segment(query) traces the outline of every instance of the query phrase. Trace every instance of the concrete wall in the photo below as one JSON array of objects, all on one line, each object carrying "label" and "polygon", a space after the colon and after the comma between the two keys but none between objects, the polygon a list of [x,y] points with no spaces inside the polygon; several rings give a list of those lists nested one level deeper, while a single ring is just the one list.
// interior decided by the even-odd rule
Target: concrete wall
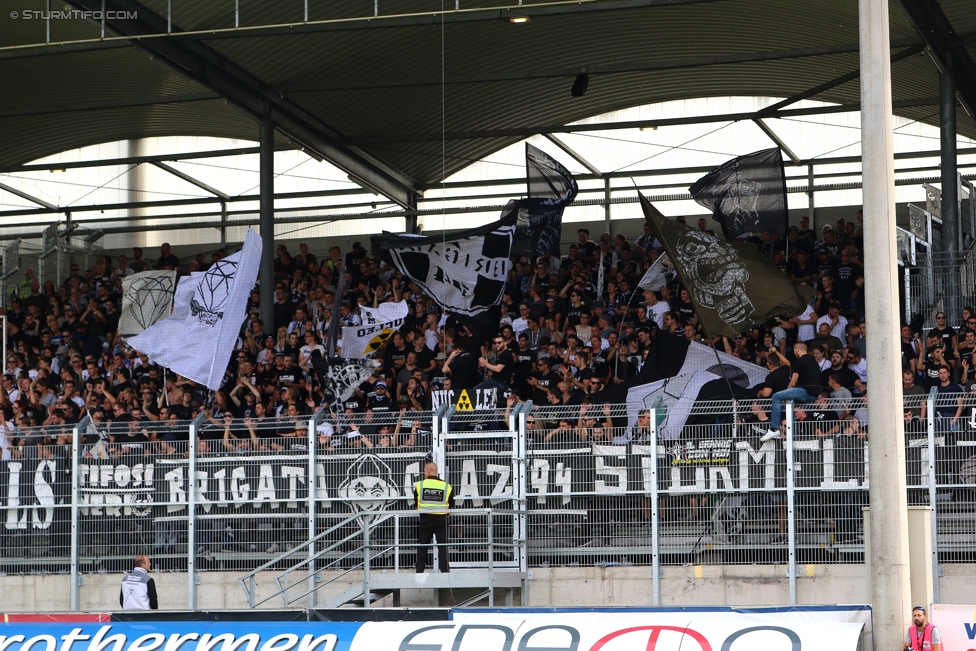
[{"label": "concrete wall", "polygon": [[[661,604],[668,605],[782,605],[789,603],[789,586],[785,566],[705,566],[665,566],[661,584]],[[559,607],[582,606],[596,607],[653,605],[650,568],[642,566],[616,567],[566,567],[536,568],[532,570],[527,604],[536,607]],[[845,604],[866,602],[863,565],[800,565],[797,586],[798,601],[802,604]],[[0,575],[0,612],[63,612],[69,609],[69,577],[62,575]],[[203,610],[244,609],[248,607],[238,580],[240,573],[201,573],[197,591],[197,608]],[[81,610],[103,612],[117,609],[121,575],[117,574],[84,575],[81,590]],[[976,564],[944,565],[944,576],[939,579],[941,603],[972,603],[976,574]],[[185,610],[187,583],[185,574],[153,572],[162,609]],[[472,596],[474,591],[447,591],[420,590],[402,593],[401,606],[450,606]],[[350,586],[362,577],[352,574],[321,591],[319,601]],[[270,594],[275,581],[269,573],[258,579],[259,599]],[[283,608],[281,598],[274,598],[261,608]],[[503,591],[498,590],[496,605],[505,604]],[[393,606],[388,596],[376,606]],[[304,600],[290,607],[302,608],[308,605]]]}]

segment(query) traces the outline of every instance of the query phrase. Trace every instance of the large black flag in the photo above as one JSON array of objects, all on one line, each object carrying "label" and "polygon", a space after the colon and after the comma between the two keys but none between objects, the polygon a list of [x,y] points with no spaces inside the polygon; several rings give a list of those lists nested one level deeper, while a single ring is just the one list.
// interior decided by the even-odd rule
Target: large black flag
[{"label": "large black flag", "polygon": [[688,290],[696,312],[710,336],[731,337],[754,325],[762,323],[774,316],[791,317],[802,314],[813,294],[813,288],[795,285],[751,244],[725,242],[709,234],[665,218],[640,194],[641,206],[657,237],[663,244],[684,288]]},{"label": "large black flag", "polygon": [[561,164],[537,148],[526,143],[526,166],[528,198],[510,202],[502,215],[516,214],[518,218],[516,234],[511,255],[523,256],[560,255],[561,224],[564,208],[573,201],[578,192],[577,182],[570,172]]},{"label": "large black flag", "polygon": [[782,155],[778,147],[738,157],[716,168],[694,183],[689,190],[695,201],[704,207],[712,210],[714,219],[720,223],[727,240],[731,241],[745,233],[759,233],[765,230],[785,237],[788,219],[786,186]]},{"label": "large black flag", "polygon": [[422,236],[402,235],[386,232],[371,238],[373,248],[390,265],[416,284],[444,310],[467,317],[476,316],[501,303],[511,264],[510,258],[515,230],[516,215],[510,214],[500,220],[484,226],[445,236]]}]

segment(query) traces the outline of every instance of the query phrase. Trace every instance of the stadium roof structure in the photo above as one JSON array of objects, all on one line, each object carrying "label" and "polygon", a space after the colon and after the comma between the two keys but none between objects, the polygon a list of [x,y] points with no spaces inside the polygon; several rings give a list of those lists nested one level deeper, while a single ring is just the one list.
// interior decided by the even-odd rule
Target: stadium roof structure
[{"label": "stadium roof structure", "polygon": [[[355,180],[405,206],[416,205],[416,196],[466,165],[527,136],[572,131],[571,122],[618,109],[678,99],[720,96],[787,97],[755,115],[672,118],[657,125],[859,110],[858,0],[787,2],[780,0],[327,0],[184,2],[169,0],[74,0],[49,15],[45,0],[0,0],[0,144],[0,169],[6,170],[54,153],[106,141],[173,135],[199,135],[255,139],[258,119],[273,119],[281,145],[289,142],[335,164]],[[965,0],[897,0],[890,7],[893,106],[895,114],[937,125],[939,120],[939,67],[954,70],[960,104],[958,134],[976,138],[976,2]],[[789,105],[810,98],[835,105],[797,110]]]}]

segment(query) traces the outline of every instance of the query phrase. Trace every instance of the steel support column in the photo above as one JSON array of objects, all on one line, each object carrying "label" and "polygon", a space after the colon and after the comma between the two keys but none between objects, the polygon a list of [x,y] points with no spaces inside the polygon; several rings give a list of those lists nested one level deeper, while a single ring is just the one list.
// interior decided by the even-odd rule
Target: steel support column
[{"label": "steel support column", "polygon": [[[419,234],[418,216],[414,214],[405,215],[404,232],[410,234]],[[418,210],[418,193],[410,193],[408,197],[408,210]]]},{"label": "steel support column", "polygon": [[260,293],[260,313],[266,334],[275,332],[274,315],[274,263],[275,249],[274,224],[274,123],[267,119],[260,122],[259,180],[260,184],[259,213],[259,231],[263,241],[263,247],[259,275]]},{"label": "steel support column", "polygon": [[904,441],[903,398],[900,355],[900,318],[893,306],[899,305],[897,278],[896,227],[888,0],[859,0],[859,22],[861,81],[861,114],[865,273],[866,289],[867,363],[872,370],[871,389],[870,429],[883,435],[869,437],[870,466],[869,471],[871,513],[869,529],[870,547],[865,551],[873,571],[871,599],[875,649],[902,649],[911,607],[908,538],[908,520]]},{"label": "steel support column", "polygon": [[814,192],[815,174],[814,165],[810,164],[808,167],[808,209],[809,229],[816,229],[815,214],[815,190]]},{"label": "steel support column", "polygon": [[943,225],[943,234],[942,243],[943,255],[942,262],[948,267],[945,271],[947,300],[944,307],[949,323],[953,323],[960,318],[960,289],[957,268],[959,263],[960,239],[960,222],[956,141],[956,93],[955,74],[952,68],[951,55],[939,77],[940,93],[941,186],[942,191],[941,214]]}]

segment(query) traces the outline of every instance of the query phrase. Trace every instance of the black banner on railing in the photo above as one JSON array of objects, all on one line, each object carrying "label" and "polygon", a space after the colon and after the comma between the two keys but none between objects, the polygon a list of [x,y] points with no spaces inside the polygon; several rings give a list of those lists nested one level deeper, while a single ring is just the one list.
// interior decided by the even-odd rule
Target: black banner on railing
[{"label": "black banner on railing", "polygon": [[[714,490],[734,492],[745,489],[786,489],[786,450],[782,441],[763,442],[741,439],[706,439],[698,441],[658,447],[657,454],[649,444],[579,446],[569,449],[540,446],[530,450],[528,487],[529,507],[574,508],[571,494],[582,492],[610,495],[628,493],[650,493],[652,489],[654,457],[657,457],[658,490],[672,492]],[[798,440],[794,442],[796,460],[795,473],[797,487],[838,488],[844,486],[855,488],[867,486],[867,465],[866,440],[853,437]]]},{"label": "black banner on railing", "polygon": [[[634,442],[627,445],[556,444],[531,447],[525,466],[529,511],[584,509],[590,497],[651,494],[655,459],[659,492],[692,493],[697,491],[786,490],[786,449],[782,440],[713,438],[658,446],[656,452],[648,443]],[[308,481],[308,454],[303,450],[230,454],[201,454],[196,461],[195,500],[201,516],[301,517],[307,510],[310,485],[314,490],[319,514],[341,515],[413,508],[412,485],[421,479],[426,447],[407,451],[372,448],[357,454],[318,452],[313,482]],[[125,454],[109,459],[82,459],[78,475],[81,523],[111,519],[185,518],[190,490],[186,455]],[[0,462],[0,500],[5,511],[1,517],[7,532],[44,530],[70,519],[71,477],[69,460],[63,456]],[[516,471],[510,447],[466,442],[464,448],[447,452],[447,479],[454,487],[458,508],[511,507]],[[843,436],[797,438],[794,442],[794,479],[798,490],[841,489],[862,490],[867,487],[868,465],[867,438]],[[974,484],[972,445],[938,434],[935,442],[937,484],[961,486]],[[921,489],[929,486],[929,447],[923,433],[906,447],[908,488]]]},{"label": "black banner on railing", "polygon": [[58,529],[56,525],[70,521],[70,509],[56,507],[70,502],[71,479],[63,459],[49,458],[35,459],[0,462],[0,484],[2,488],[3,504],[7,509],[3,517],[5,530],[10,533]]}]

